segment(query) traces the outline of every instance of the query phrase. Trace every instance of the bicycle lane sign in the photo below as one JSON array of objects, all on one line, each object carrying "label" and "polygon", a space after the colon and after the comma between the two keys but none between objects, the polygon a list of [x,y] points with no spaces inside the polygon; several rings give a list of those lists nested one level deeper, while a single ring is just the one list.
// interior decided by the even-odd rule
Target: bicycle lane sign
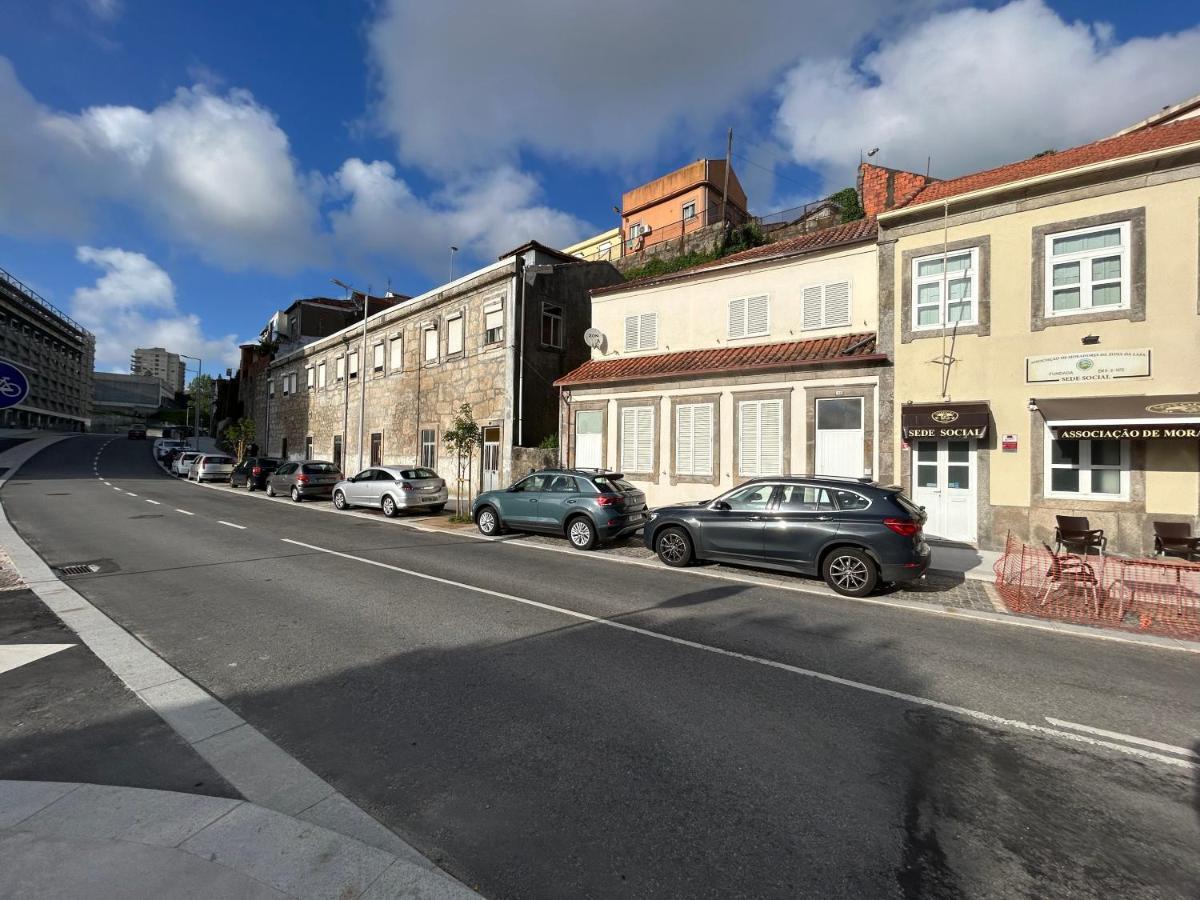
[{"label": "bicycle lane sign", "polygon": [[25,400],[29,392],[29,380],[24,371],[13,364],[0,359],[0,409],[8,408],[19,404]]}]

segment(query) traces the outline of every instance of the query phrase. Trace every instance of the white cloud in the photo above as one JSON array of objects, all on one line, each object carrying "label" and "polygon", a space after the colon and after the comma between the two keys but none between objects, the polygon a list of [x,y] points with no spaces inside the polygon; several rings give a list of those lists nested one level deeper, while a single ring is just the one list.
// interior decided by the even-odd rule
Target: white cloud
[{"label": "white cloud", "polygon": [[70,314],[96,335],[96,368],[112,371],[128,371],[128,360],[134,348],[159,346],[202,359],[211,371],[238,364],[238,341],[233,333],[215,338],[204,335],[200,317],[177,309],[174,283],[168,273],[143,254],[116,248],[96,248],[80,245],[75,253],[78,261],[97,266],[103,272],[92,287],[79,287],[72,296]]},{"label": "white cloud", "polygon": [[458,246],[463,253],[487,261],[531,238],[555,247],[568,245],[592,230],[583,220],[538,203],[541,188],[533,177],[508,167],[455,180],[428,200],[417,197],[391,164],[384,161],[365,162],[355,157],[346,161],[331,180],[332,187],[345,204],[329,214],[335,236],[342,250],[351,257],[401,256],[431,275],[445,274],[449,246]]},{"label": "white cloud", "polygon": [[881,147],[877,163],[923,172],[930,156],[934,176],[950,177],[1027,157],[1044,149],[1063,149],[1108,135],[1164,106],[1192,96],[1198,89],[1196,60],[1200,58],[1200,27],[1172,35],[1116,41],[1111,27],[1102,23],[1066,22],[1039,0],[1018,0],[995,10],[963,9],[931,17],[883,44],[856,67],[846,58],[808,60],[791,71],[781,87],[776,131],[797,162],[819,168],[835,181],[852,177],[861,148]]},{"label": "white cloud", "polygon": [[123,4],[122,0],[84,0],[84,4],[90,13],[97,18],[104,21],[113,21],[123,12]]},{"label": "white cloud", "polygon": [[612,0],[599,5],[585,0],[512,0],[502,3],[480,3],[475,0],[385,0],[368,36],[381,94],[379,113],[383,125],[396,136],[402,159],[438,171],[464,171],[502,159],[515,163],[522,149],[588,164],[609,165],[643,160],[664,144],[677,151],[738,115],[743,101],[770,86],[783,68],[810,52],[846,53],[887,16],[918,15],[940,0],[918,0],[901,5],[882,0],[769,0],[732,8],[726,0]]},{"label": "white cloud", "polygon": [[271,114],[247,92],[235,90],[219,96],[202,87],[179,89],[169,101],[149,111],[130,106],[96,106],[74,115],[50,110],[37,103],[20,85],[8,61],[0,57],[0,115],[7,125],[0,134],[0,228],[15,234],[40,233],[74,236],[84,235],[106,202],[137,210],[170,238],[191,247],[207,260],[231,268],[252,266],[283,271],[320,258],[317,199],[311,180],[298,171],[286,136]]}]

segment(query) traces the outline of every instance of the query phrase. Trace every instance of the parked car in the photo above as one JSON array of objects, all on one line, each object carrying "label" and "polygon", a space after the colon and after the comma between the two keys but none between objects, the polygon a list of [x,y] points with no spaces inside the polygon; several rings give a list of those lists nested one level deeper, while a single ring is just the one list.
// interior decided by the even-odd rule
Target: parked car
[{"label": "parked car", "polygon": [[153,446],[153,451],[156,459],[162,460],[166,458],[171,451],[175,449],[184,447],[184,442],[172,439],[161,438],[156,440]]},{"label": "parked car", "polygon": [[195,460],[201,454],[195,451],[185,450],[177,456],[171,465],[171,470],[173,474],[179,477],[187,477],[192,464]]},{"label": "parked car", "polygon": [[343,477],[338,468],[331,462],[320,460],[306,460],[297,462],[285,462],[277,467],[266,479],[266,495],[273,497],[280,493],[288,494],[294,502],[315,498],[331,498],[334,487]]},{"label": "parked car", "polygon": [[871,593],[879,583],[909,582],[922,576],[930,563],[930,551],[922,531],[926,513],[896,487],[885,487],[866,479],[786,476],[754,479],[713,500],[669,506],[653,511],[642,539],[668,565],[682,567],[696,560],[723,561],[820,576],[839,594],[860,597]]},{"label": "parked car", "polygon": [[448,499],[447,484],[434,470],[423,467],[380,466],[367,469],[351,478],[340,481],[334,487],[332,498],[335,507],[340,510],[353,506],[364,506],[382,509],[386,516],[393,517],[405,510],[425,510],[437,513],[444,508]]},{"label": "parked car", "polygon": [[234,468],[234,462],[232,458],[223,454],[202,453],[193,460],[188,472],[188,479],[198,482],[213,480],[227,481]]},{"label": "parked car", "polygon": [[249,457],[234,467],[229,480],[230,485],[234,487],[244,487],[249,491],[265,488],[267,479],[282,463],[280,459],[265,457]]},{"label": "parked car", "polygon": [[564,535],[577,549],[590,550],[599,543],[618,539],[642,528],[646,520],[647,510],[644,493],[625,480],[622,473],[580,469],[548,469],[528,475],[506,489],[486,492],[479,495],[472,505],[472,515],[481,533],[490,537],[508,529]]},{"label": "parked car", "polygon": [[134,425],[129,428],[127,435],[129,440],[145,440],[147,437],[147,431],[145,425]]}]

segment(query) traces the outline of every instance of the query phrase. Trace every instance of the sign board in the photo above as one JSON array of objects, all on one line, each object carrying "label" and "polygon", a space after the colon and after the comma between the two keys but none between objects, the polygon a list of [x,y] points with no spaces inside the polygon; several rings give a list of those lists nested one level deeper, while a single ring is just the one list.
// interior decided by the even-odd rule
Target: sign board
[{"label": "sign board", "polygon": [[904,404],[901,411],[902,438],[909,441],[916,439],[960,439],[967,438],[982,439],[987,436],[989,423],[989,406],[982,402],[964,403]]},{"label": "sign board", "polygon": [[13,364],[0,359],[0,409],[16,406],[25,400],[29,392],[29,380],[25,372]]},{"label": "sign board", "polygon": [[1018,450],[1018,436],[1015,434],[1003,434],[1001,442],[1001,450],[1007,452],[1014,452]]},{"label": "sign board", "polygon": [[1123,378],[1145,377],[1151,375],[1151,349],[1143,349],[1061,354],[1026,357],[1026,383],[1039,383],[1054,382],[1065,383],[1113,380]]},{"label": "sign board", "polygon": [[1068,440],[1115,439],[1200,439],[1200,425],[1187,424],[1157,426],[1153,425],[1111,425],[1055,426],[1053,430],[1057,438]]}]

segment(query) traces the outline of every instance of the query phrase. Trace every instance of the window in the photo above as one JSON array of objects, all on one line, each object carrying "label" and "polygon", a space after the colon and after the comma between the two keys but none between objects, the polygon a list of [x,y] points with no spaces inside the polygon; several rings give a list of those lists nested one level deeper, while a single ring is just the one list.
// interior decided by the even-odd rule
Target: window
[{"label": "window", "polygon": [[775,486],[770,484],[756,484],[740,488],[721,498],[735,511],[753,511],[764,512],[769,504]]},{"label": "window", "polygon": [[378,466],[382,465],[382,449],[383,433],[372,433],[370,436],[370,460],[369,464],[372,466]]},{"label": "window", "polygon": [[327,385],[327,366],[325,362],[320,362],[317,367],[317,388],[324,389]]},{"label": "window", "polygon": [[285,373],[282,377],[282,393],[286,398],[291,392],[291,380],[292,376],[291,373]]},{"label": "window", "polygon": [[606,260],[610,258],[612,249],[612,245],[611,241],[605,241],[599,245],[596,257],[599,260]]},{"label": "window", "polygon": [[681,404],[676,407],[676,453],[675,466],[677,475],[688,475],[711,476],[713,472],[713,403]]},{"label": "window", "polygon": [[686,222],[696,217],[696,211],[697,205],[695,200],[692,200],[682,205],[682,218],[684,222]]},{"label": "window", "polygon": [[625,317],[625,350],[629,351],[649,349],[655,349],[657,345],[657,336],[658,318],[657,313],[645,313]]},{"label": "window", "polygon": [[309,459],[313,458],[313,436],[308,436],[305,440],[305,458]]},{"label": "window", "polygon": [[563,349],[563,310],[561,306],[542,303],[541,342],[545,346],[557,349]]},{"label": "window", "polygon": [[[281,437],[281,451],[280,456],[285,459],[288,457],[288,441],[286,436]],[[294,470],[295,466],[291,466],[288,471]]]},{"label": "window", "polygon": [[803,290],[802,330],[810,330],[849,325],[851,320],[850,296],[850,282],[837,282],[829,284],[807,286]]},{"label": "window", "polygon": [[395,336],[390,339],[389,354],[391,369],[394,372],[403,370],[403,340],[402,336]]},{"label": "window", "polygon": [[550,476],[538,474],[530,476],[513,486],[513,492],[532,493],[539,493],[545,491],[550,480]]},{"label": "window", "polygon": [[378,373],[383,373],[385,366],[385,346],[383,342],[379,342],[373,346],[373,372]]},{"label": "window", "polygon": [[913,290],[913,330],[938,328],[958,323],[966,326],[978,324],[976,311],[978,264],[978,247],[955,252],[944,255],[938,254],[914,259],[912,276]]},{"label": "window", "polygon": [[643,233],[643,227],[641,223],[632,223],[628,229],[628,237],[627,244],[632,249],[637,249]]},{"label": "window", "polygon": [[861,510],[870,507],[870,501],[865,497],[855,492],[847,490],[833,490],[833,494],[841,510]]},{"label": "window", "polygon": [[268,390],[268,397],[272,399],[275,395],[275,382],[272,380],[268,380],[267,384]]},{"label": "window", "polygon": [[316,385],[316,373],[313,366],[306,366],[306,384],[307,390],[312,391]]},{"label": "window", "polygon": [[449,317],[446,322],[447,332],[447,355],[462,354],[464,347],[464,316],[461,312]]},{"label": "window", "polygon": [[768,335],[770,331],[770,312],[769,297],[760,297],[732,299],[728,306],[728,337],[732,339]]},{"label": "window", "polygon": [[333,435],[333,448],[332,452],[333,458],[332,462],[337,469],[341,470],[342,466],[342,458],[343,454],[342,439],[342,435]]},{"label": "window", "polygon": [[1129,222],[1097,228],[1052,234],[1046,237],[1046,315],[1053,316],[1088,311],[1125,308],[1129,306]]},{"label": "window", "polygon": [[336,382],[341,382],[345,380],[346,370],[346,361],[344,356],[340,356],[336,358],[335,369]]},{"label": "window", "polygon": [[299,319],[297,315],[293,314],[288,318],[288,333],[290,337],[294,339],[299,338]]},{"label": "window", "polygon": [[1129,442],[1112,439],[1098,440],[1059,440],[1048,434],[1048,461],[1049,483],[1046,496],[1099,500],[1128,500]]},{"label": "window", "polygon": [[739,401],[738,408],[738,467],[740,476],[778,475],[783,472],[783,400],[778,400]]},{"label": "window", "polygon": [[359,362],[357,350],[350,352],[348,359],[348,373],[349,379],[353,380],[358,377],[358,368]]},{"label": "window", "polygon": [[436,468],[437,458],[436,429],[421,429],[420,434],[420,465],[427,468]]},{"label": "window", "polygon": [[439,357],[439,343],[437,325],[430,324],[425,326],[423,333],[424,359],[426,363],[432,363],[437,361]]},{"label": "window", "polygon": [[484,308],[484,317],[485,333],[484,340],[485,346],[503,341],[504,321],[503,300],[495,300],[487,303]]},{"label": "window", "polygon": [[621,466],[626,473],[638,473],[649,474],[653,472],[655,439],[654,428],[654,408],[650,406],[624,407],[621,412]]},{"label": "window", "polygon": [[781,495],[778,509],[782,512],[820,512],[831,511],[835,508],[828,492],[824,489],[812,486],[787,484],[781,486]]}]

